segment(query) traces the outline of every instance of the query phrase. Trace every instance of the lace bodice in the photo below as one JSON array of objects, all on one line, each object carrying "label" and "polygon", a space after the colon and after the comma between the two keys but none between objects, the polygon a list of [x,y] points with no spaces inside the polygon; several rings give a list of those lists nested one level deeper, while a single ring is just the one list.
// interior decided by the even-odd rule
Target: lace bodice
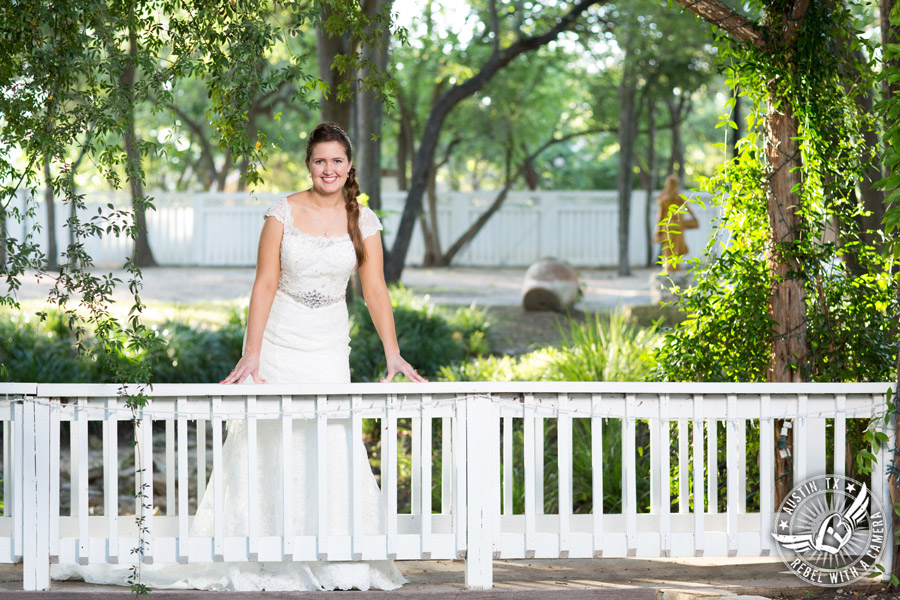
[{"label": "lace bodice", "polygon": [[[284,197],[277,200],[265,213],[266,217],[273,216],[285,226],[281,246],[281,273],[277,289],[310,308],[316,308],[343,301],[348,280],[356,266],[356,258],[352,242],[349,235],[325,237],[304,233],[294,226],[288,199]],[[364,240],[384,229],[375,213],[368,207],[360,206],[359,225]]]}]

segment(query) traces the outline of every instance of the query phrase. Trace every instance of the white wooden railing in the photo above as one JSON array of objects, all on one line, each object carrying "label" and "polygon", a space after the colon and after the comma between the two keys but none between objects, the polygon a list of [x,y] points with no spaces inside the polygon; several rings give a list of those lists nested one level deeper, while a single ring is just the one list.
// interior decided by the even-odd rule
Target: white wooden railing
[{"label": "white wooden railing", "polygon": [[[153,508],[165,502],[165,514],[148,513],[145,560],[156,564],[169,562],[416,559],[465,559],[466,584],[473,589],[492,587],[492,559],[684,556],[756,556],[772,554],[774,418],[791,418],[794,432],[793,481],[827,472],[844,473],[847,420],[884,414],[889,384],[486,383],[219,386],[210,384],[154,385],[151,404],[137,413],[137,461],[122,463],[132,445],[118,440],[119,422],[132,420],[116,385],[1,383],[0,420],[2,427],[3,515],[0,519],[0,562],[24,562],[24,589],[49,589],[49,563],[132,563],[139,538],[131,504],[120,500],[119,484],[134,485],[136,469],[151,481],[156,470],[165,476],[147,501]],[[248,469],[256,468],[256,424],[265,419],[281,419],[284,449],[290,448],[292,419],[313,419],[320,437],[331,419],[350,419],[354,457],[361,450],[364,419],[381,421],[381,481],[386,529],[372,536],[361,532],[360,477],[353,477],[353,532],[344,536],[327,534],[327,519],[319,519],[316,536],[261,537],[251,524],[247,537],[225,537],[222,527],[223,503],[216,501],[214,535],[201,538],[190,537],[191,509],[210,474],[214,490],[221,490],[223,422],[233,419],[248,420]],[[591,497],[588,514],[573,514],[574,450],[574,426],[590,430]],[[410,461],[411,509],[398,513],[398,457],[407,451]],[[883,448],[870,481],[874,495],[890,507],[884,474],[890,453]],[[759,465],[759,509],[750,511],[747,503],[748,461]],[[91,449],[102,440],[102,479],[92,481]],[[323,482],[327,447],[317,441],[318,454],[311,457]],[[638,476],[649,452],[649,500],[638,500],[648,483]],[[603,444],[611,422],[622,432],[619,445]],[[613,489],[622,509],[605,513],[604,499]],[[603,480],[604,467],[621,466],[621,482]],[[759,456],[748,455],[747,436],[758,432]],[[546,494],[558,497],[558,512],[545,515]],[[724,442],[727,470],[721,472],[716,452]],[[514,488],[524,489],[524,506],[515,511]],[[318,505],[327,506],[328,486],[318,486]],[[833,451],[825,452],[828,419],[834,436]],[[638,452],[637,431],[650,439],[645,451]],[[162,422],[163,440],[154,442],[153,425]],[[437,483],[440,509],[432,505],[432,484]],[[291,506],[290,485],[284,485],[283,506]],[[544,452],[556,444],[555,466]],[[207,440],[211,439],[211,470],[207,470]],[[369,467],[355,460],[350,473]],[[410,423],[408,434],[398,431],[398,424]],[[285,461],[284,476],[290,477],[290,461]],[[432,431],[442,438],[438,452]]]},{"label": "white wooden railing", "polygon": [[[543,190],[534,192],[512,191],[505,204],[476,237],[453,261],[456,266],[527,266],[544,257],[555,257],[576,266],[609,267],[618,265],[618,213],[616,192],[611,190],[585,191]],[[147,214],[149,240],[156,259],[161,265],[250,266],[255,264],[259,234],[265,209],[281,194],[210,192],[187,193],[147,191],[154,199],[155,210]],[[438,206],[439,235],[444,249],[457,240],[491,203],[496,192],[488,190],[468,193],[448,192],[442,194]],[[637,189],[632,195],[632,206],[629,224],[629,255],[632,267],[646,265],[646,193]],[[98,265],[121,265],[132,249],[129,238],[110,236],[84,240],[86,250]],[[711,235],[718,208],[709,204],[708,195],[704,194],[707,205],[692,208],[699,216],[700,228],[684,232],[691,256],[700,256]],[[390,245],[397,229],[405,200],[404,192],[384,192],[383,199],[386,244]],[[128,194],[122,191],[94,191],[86,194],[86,219],[111,203],[122,210],[131,206]],[[9,225],[16,237],[31,231],[35,221],[39,224],[46,224],[46,207],[38,199],[34,221],[28,219],[20,225]],[[407,265],[421,264],[425,252],[420,228],[416,227],[407,257]],[[64,251],[69,236],[64,224],[69,215],[57,215],[56,237],[60,253]],[[43,226],[35,241],[47,252],[49,228]],[[25,208],[25,195],[17,198],[20,210]],[[656,218],[654,204],[650,218]]]}]

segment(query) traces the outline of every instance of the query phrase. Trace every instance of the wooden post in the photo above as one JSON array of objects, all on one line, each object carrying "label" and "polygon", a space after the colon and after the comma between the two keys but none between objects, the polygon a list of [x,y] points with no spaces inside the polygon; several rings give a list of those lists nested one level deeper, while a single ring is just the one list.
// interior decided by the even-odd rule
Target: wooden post
[{"label": "wooden post", "polygon": [[491,402],[483,397],[468,395],[465,401],[466,409],[465,427],[467,447],[466,451],[467,507],[467,547],[465,571],[465,582],[468,589],[492,589],[492,562],[493,556],[492,545],[493,523],[491,485],[497,483],[497,473],[492,472],[488,467],[497,463],[492,456],[500,450],[490,443],[494,438],[491,430],[499,425],[492,417]]}]

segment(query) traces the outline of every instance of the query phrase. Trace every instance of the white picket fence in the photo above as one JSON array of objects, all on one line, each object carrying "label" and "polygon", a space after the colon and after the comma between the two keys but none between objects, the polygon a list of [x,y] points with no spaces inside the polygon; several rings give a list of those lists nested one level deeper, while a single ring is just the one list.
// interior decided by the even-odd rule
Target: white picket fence
[{"label": "white picket fence", "polygon": [[[453,260],[456,266],[527,266],[543,257],[557,257],[575,266],[610,267],[618,265],[618,213],[615,191],[514,191],[474,240]],[[252,196],[245,193],[209,192],[189,194],[153,191],[155,210],[147,213],[149,241],[156,259],[161,265],[250,266],[255,264],[258,238],[265,209],[281,194],[262,193]],[[469,193],[449,192],[441,195],[438,209],[439,235],[444,249],[454,242],[492,202],[495,191]],[[629,251],[631,265],[636,267],[646,265],[645,193],[637,189],[632,196]],[[86,250],[98,265],[121,265],[131,250],[130,240],[111,236],[85,241]],[[694,206],[702,226],[684,234],[692,256],[699,256],[713,233],[713,222],[718,213],[715,207]],[[385,192],[383,200],[386,243],[390,244],[398,226],[405,198],[404,192]],[[85,218],[110,204],[125,209],[130,201],[126,192],[87,192]],[[49,248],[45,206],[41,199],[37,204],[34,220],[28,219],[21,224],[9,223],[14,235],[22,235],[38,223],[43,227],[36,239],[45,251]],[[63,252],[68,242],[68,231],[65,227],[68,206],[57,205],[56,236],[59,252]],[[421,230],[417,224],[408,255],[407,265],[421,264],[424,254]],[[20,196],[18,202],[24,209],[25,199]]]},{"label": "white picket fence", "polygon": [[[884,414],[890,384],[525,383],[462,383],[226,386],[206,384],[154,385],[151,403],[137,414],[138,464],[121,465],[123,447],[117,436],[118,422],[131,419],[115,385],[0,383],[0,419],[2,423],[3,515],[0,519],[0,562],[23,562],[26,590],[49,589],[49,563],[134,563],[138,537],[135,521],[119,500],[119,479],[134,479],[138,468],[151,480],[155,469],[165,470],[165,491],[149,498],[151,507],[166,499],[166,514],[147,516],[147,563],[234,561],[465,559],[466,585],[484,590],[492,586],[492,559],[692,556],[725,557],[773,554],[774,418],[792,419],[794,430],[793,481],[824,473],[829,459],[836,474],[844,473],[846,420]],[[207,487],[207,430],[211,428],[213,490],[221,490],[223,422],[230,419],[248,420],[248,470],[256,467],[256,424],[265,419],[281,419],[285,448],[289,448],[292,419],[313,419],[317,425],[317,454],[307,458],[322,474],[327,460],[324,434],[329,420],[350,419],[354,457],[361,451],[363,419],[380,419],[384,532],[363,535],[360,478],[353,477],[353,532],[349,535],[328,535],[326,519],[319,519],[315,536],[261,537],[252,526],[247,537],[224,537],[221,520],[227,508],[217,499],[213,537],[191,538],[191,496]],[[579,418],[590,426],[591,514],[573,513],[574,425]],[[410,419],[411,510],[398,514],[398,467],[399,419]],[[636,430],[649,427],[649,502],[641,501]],[[102,430],[102,485],[90,484],[89,430]],[[884,471],[891,454],[882,448],[872,478],[872,493],[890,507]],[[759,463],[760,509],[751,513],[747,506],[748,460]],[[618,421],[622,435],[618,448],[603,445],[604,424]],[[620,489],[621,512],[605,513],[603,496]],[[747,455],[748,429],[759,427],[759,455]],[[727,469],[721,472],[716,453],[722,438],[718,424],[724,423]],[[602,479],[607,463],[621,466],[621,484]],[[70,509],[61,514],[61,483],[70,483]],[[559,511],[544,515],[546,493],[557,494]],[[153,444],[153,424],[165,422],[165,444]],[[514,510],[514,481],[524,490],[524,510]],[[826,420],[832,419],[833,453],[827,457]],[[72,464],[70,481],[61,481],[60,460]],[[549,443],[557,444],[555,467],[544,458]],[[316,492],[320,506],[327,506],[328,490],[321,484]],[[719,513],[720,476],[724,481],[726,511]],[[432,483],[438,481],[440,508],[432,507]],[[441,441],[439,451],[431,434],[439,419]],[[291,506],[290,485],[283,485],[285,506]],[[250,497],[260,493],[251,477]],[[197,452],[188,453],[191,431]],[[545,435],[552,421],[556,435]],[[103,500],[91,507],[92,494]],[[284,466],[285,483],[292,472]]]}]

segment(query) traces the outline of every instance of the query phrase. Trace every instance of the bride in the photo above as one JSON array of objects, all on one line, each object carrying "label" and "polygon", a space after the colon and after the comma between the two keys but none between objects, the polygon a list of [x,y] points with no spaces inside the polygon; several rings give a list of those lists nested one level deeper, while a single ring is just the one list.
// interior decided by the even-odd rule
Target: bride
[{"label": "bride", "polygon": [[[357,202],[359,188],[352,163],[352,147],[347,133],[331,122],[315,126],[306,143],[306,163],[312,179],[312,188],[279,199],[267,210],[259,244],[256,277],[251,296],[243,357],[221,383],[349,383],[349,325],[344,293],[351,273],[358,268],[366,304],[383,344],[387,369],[385,383],[400,372],[412,381],[426,381],[400,356],[390,301],[383,275],[382,226],[373,211]],[[179,565],[146,565],[141,568],[142,583],[152,588],[167,588],[251,591],[272,590],[395,589],[407,581],[389,560],[364,562],[210,563]],[[281,535],[281,423],[265,419],[258,423],[258,490],[267,490],[259,495],[259,535]],[[247,433],[245,420],[230,423],[223,451],[225,536],[247,536]],[[315,535],[317,518],[316,473],[308,464],[315,455],[315,423],[299,419],[293,421],[294,535]],[[327,439],[329,500],[328,531],[335,535],[350,534],[350,426],[348,420],[329,421]],[[91,582],[124,584],[129,571],[114,565],[54,565],[54,579],[79,577]],[[372,470],[365,470],[362,484],[365,532],[371,534],[383,532],[381,496]],[[213,493],[210,485],[200,502],[190,530],[192,536],[210,536],[213,529]]]}]

